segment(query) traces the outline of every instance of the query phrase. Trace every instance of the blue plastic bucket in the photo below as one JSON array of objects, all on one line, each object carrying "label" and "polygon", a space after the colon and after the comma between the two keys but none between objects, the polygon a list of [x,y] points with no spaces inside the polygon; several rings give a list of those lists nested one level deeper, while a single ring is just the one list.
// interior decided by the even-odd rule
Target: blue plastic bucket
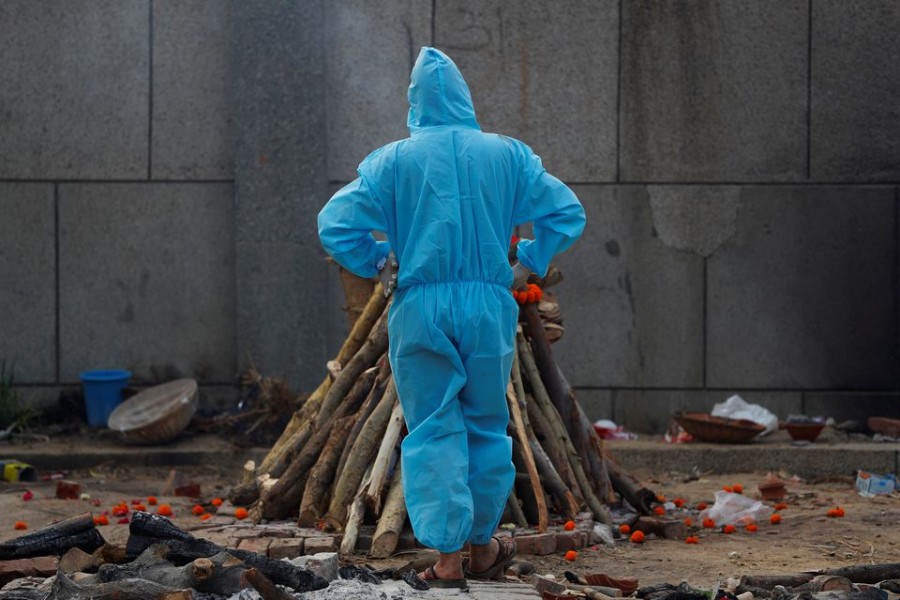
[{"label": "blue plastic bucket", "polygon": [[126,387],[131,376],[131,372],[126,370],[93,370],[80,373],[84,393],[88,425],[93,426],[106,426],[110,414],[122,402],[122,389]]}]

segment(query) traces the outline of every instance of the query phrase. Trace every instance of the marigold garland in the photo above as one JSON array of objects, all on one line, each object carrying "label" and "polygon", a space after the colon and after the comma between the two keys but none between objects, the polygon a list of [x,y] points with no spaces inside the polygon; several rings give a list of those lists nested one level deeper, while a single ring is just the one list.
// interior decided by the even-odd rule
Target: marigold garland
[{"label": "marigold garland", "polygon": [[543,292],[541,288],[536,284],[528,283],[525,289],[517,290],[513,290],[512,295],[519,304],[535,303],[541,301]]}]

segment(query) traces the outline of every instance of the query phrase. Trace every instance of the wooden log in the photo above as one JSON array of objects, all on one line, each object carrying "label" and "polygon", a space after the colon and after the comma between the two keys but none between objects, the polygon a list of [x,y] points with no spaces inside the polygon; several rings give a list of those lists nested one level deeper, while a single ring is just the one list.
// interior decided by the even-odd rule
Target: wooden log
[{"label": "wooden log", "polygon": [[92,584],[84,584],[76,583],[63,572],[58,572],[48,597],[56,600],[193,600],[193,591],[189,589],[174,589],[140,579],[127,579],[108,583]]},{"label": "wooden log", "polygon": [[280,476],[275,484],[264,491],[260,490],[260,513],[263,518],[272,519],[282,519],[293,513],[300,504],[311,468],[319,458],[325,445],[332,436],[332,429],[336,419],[340,420],[347,412],[356,409],[369,390],[375,377],[375,372],[373,371],[358,380],[357,384],[350,391],[344,403],[335,409],[332,420],[323,423]]},{"label": "wooden log", "polygon": [[387,475],[405,423],[401,404],[397,402],[394,407],[383,436],[372,469],[371,480],[366,493],[366,500],[373,508],[376,514],[381,514],[383,492],[386,486]]},{"label": "wooden log", "polygon": [[800,586],[812,580],[815,574],[811,573],[801,573],[797,574],[775,575],[745,575],[740,578],[740,588],[749,587],[771,590],[778,586],[790,587],[791,588]]},{"label": "wooden log", "polygon": [[355,417],[351,415],[338,420],[332,429],[331,434],[314,466],[310,472],[301,500],[298,524],[304,527],[313,527],[323,515],[327,505],[325,502],[326,495],[335,478],[337,465],[351,428],[355,421]]},{"label": "wooden log", "polygon": [[559,437],[555,434],[543,412],[532,396],[526,395],[526,403],[527,413],[534,432],[545,452],[563,481],[580,503],[584,502],[584,495],[581,491],[569,460],[567,452]]},{"label": "wooden log", "polygon": [[794,593],[807,592],[853,592],[853,583],[847,578],[842,576],[828,575],[817,575],[812,580],[793,589]]},{"label": "wooden log", "polygon": [[78,548],[86,552],[90,553],[104,545],[105,541],[95,526],[92,515],[88,512],[56,522],[41,528],[31,533],[0,543],[0,560],[7,560],[51,555],[60,556],[72,548]]},{"label": "wooden log", "polygon": [[243,575],[246,582],[250,584],[259,593],[263,600],[294,600],[294,596],[291,595],[277,587],[271,580],[255,568],[251,568],[244,571]]},{"label": "wooden log", "polygon": [[386,391],[373,412],[362,428],[359,435],[355,441],[347,461],[338,477],[326,517],[326,527],[340,531],[346,522],[347,511],[368,466],[374,458],[378,443],[385,429],[397,397],[392,378]]},{"label": "wooden log", "polygon": [[829,575],[845,577],[855,583],[859,583],[874,584],[884,580],[896,579],[900,578],[900,563],[879,563],[881,564],[861,565],[856,565],[826,570],[824,574]]},{"label": "wooden log", "polygon": [[517,333],[520,360],[536,401],[543,412],[554,434],[566,450],[569,462],[588,507],[594,515],[595,519],[606,524],[612,524],[612,519],[605,505],[598,499],[588,478],[583,468],[580,454],[576,450],[569,437],[567,430],[561,422],[559,414],[546,391],[530,348],[525,340],[521,327]]},{"label": "wooden log", "polygon": [[378,520],[369,555],[373,558],[386,558],[393,554],[396,549],[402,528],[407,516],[407,512],[403,492],[401,466],[399,462],[392,477],[383,512]]},{"label": "wooden log", "polygon": [[573,519],[580,511],[580,507],[572,492],[565,484],[553,466],[549,458],[536,438],[530,432],[528,440],[537,470],[543,485],[552,498],[556,501],[557,511],[568,519]]},{"label": "wooden log", "polygon": [[603,445],[596,433],[592,424],[576,401],[571,388],[561,371],[553,356],[550,343],[547,339],[541,319],[535,304],[527,304],[522,310],[526,318],[536,365],[549,396],[556,408],[574,446],[584,463],[583,468],[597,497],[608,502],[613,500],[611,484],[602,459]]},{"label": "wooden log", "polygon": [[241,576],[247,567],[243,562],[227,552],[223,551],[209,557],[198,557],[189,563],[179,567],[165,559],[170,547],[162,543],[149,547],[133,562],[119,565],[105,564],[100,567],[97,576],[97,582],[102,583],[132,579],[141,579],[174,589],[194,589],[201,592],[226,596],[237,593],[242,589]]},{"label": "wooden log", "polygon": [[[297,430],[318,412],[319,405],[331,386],[332,380],[327,374],[322,382],[299,410],[295,412],[288,424],[259,467],[258,473],[269,473],[275,462],[281,460],[283,453],[287,451],[291,438]],[[354,325],[334,360],[342,365],[349,361],[360,349],[371,331],[375,323],[384,311],[387,301],[383,294],[381,284],[377,283],[371,297],[363,312]]]},{"label": "wooden log", "polygon": [[512,383],[508,383],[507,390],[507,398],[514,427],[521,449],[523,461],[528,474],[537,504],[538,521],[537,526],[538,532],[543,533],[549,525],[549,514],[544,495],[544,491],[538,473],[519,405]]},{"label": "wooden log", "polygon": [[144,512],[134,512],[130,523],[127,549],[129,557],[136,557],[153,544],[163,542],[169,547],[168,560],[185,563],[200,558],[213,556],[221,552],[226,551],[242,561],[249,567],[257,568],[276,583],[290,587],[298,591],[310,591],[327,587],[328,583],[313,572],[296,566],[287,561],[270,559],[266,556],[240,549],[226,549],[207,540],[198,538],[180,529],[164,517]]},{"label": "wooden log", "polygon": [[371,473],[371,464],[365,474],[354,499],[348,511],[347,521],[344,530],[340,547],[340,552],[341,556],[348,556],[354,553],[358,539],[360,527],[362,526],[366,510],[365,491],[367,490]]},{"label": "wooden log", "polygon": [[512,518],[516,525],[523,527],[528,527],[528,522],[525,516],[515,490],[514,486],[507,499],[507,503],[509,507]]},{"label": "wooden log", "polygon": [[643,515],[650,515],[652,503],[656,502],[657,496],[655,492],[640,485],[640,483],[628,474],[609,456],[605,456],[604,459],[607,463],[607,470],[614,489],[639,513]]},{"label": "wooden log", "polygon": [[324,397],[315,419],[314,430],[320,429],[328,421],[338,405],[350,391],[357,382],[363,372],[374,364],[388,349],[388,334],[387,330],[388,308],[385,309],[373,326],[360,349],[341,370]]},{"label": "wooden log", "polygon": [[378,374],[374,385],[360,408],[355,415],[356,420],[350,431],[347,442],[342,451],[336,472],[342,473],[350,452],[358,437],[360,432],[381,400],[391,380],[391,368],[387,356],[382,356]]}]

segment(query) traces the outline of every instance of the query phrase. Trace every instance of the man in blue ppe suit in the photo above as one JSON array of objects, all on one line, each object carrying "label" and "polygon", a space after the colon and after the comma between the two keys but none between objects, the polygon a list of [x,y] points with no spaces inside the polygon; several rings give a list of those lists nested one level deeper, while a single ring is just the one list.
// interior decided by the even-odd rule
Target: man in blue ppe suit
[{"label": "man in blue ppe suit", "polygon": [[[518,308],[509,288],[524,286],[529,270],[543,277],[554,255],[568,248],[581,234],[585,221],[584,210],[570,189],[545,171],[540,160],[524,142],[480,131],[468,87],[453,60],[435,48],[422,48],[413,68],[408,92],[410,137],[378,148],[358,166],[358,178],[336,193],[318,215],[319,234],[324,248],[339,264],[361,277],[375,277],[393,251],[399,265],[395,297],[389,315],[390,360],[408,431],[401,448],[403,485],[407,508],[417,539],[442,553],[437,564],[420,575],[434,586],[466,584],[464,577],[486,578],[500,573],[516,553],[514,544],[493,536],[514,481],[505,393],[513,358]],[[508,245],[516,225],[532,221],[535,239],[518,242],[516,266],[508,262]],[[469,564],[464,565],[459,551],[470,542]],[[386,232],[387,242],[375,241],[372,231]]]}]

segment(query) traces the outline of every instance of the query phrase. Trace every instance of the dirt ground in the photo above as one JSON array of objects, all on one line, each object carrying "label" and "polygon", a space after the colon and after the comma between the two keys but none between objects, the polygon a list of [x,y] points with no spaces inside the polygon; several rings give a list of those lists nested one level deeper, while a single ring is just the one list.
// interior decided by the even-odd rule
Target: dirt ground
[{"label": "dirt ground", "polygon": [[[633,544],[623,537],[612,547],[596,546],[583,550],[573,563],[560,556],[524,557],[535,565],[537,572],[562,578],[564,570],[637,577],[642,584],[687,581],[693,585],[708,587],[729,576],[784,573],[870,563],[900,562],[900,495],[872,498],[860,497],[854,490],[850,478],[819,482],[798,482],[788,484],[787,508],[780,511],[783,521],[777,526],[763,521],[755,534],[740,528],[734,534],[698,529],[699,543],[691,546],[680,540],[648,538],[641,544]],[[78,481],[92,500],[59,500],[54,497],[56,481],[32,483],[0,483],[0,541],[26,532],[13,530],[15,521],[24,521],[32,531],[49,522],[90,510],[96,516],[121,501],[158,496],[158,502],[171,504],[176,525],[188,530],[198,524],[198,518],[190,513],[190,499],[161,495],[169,468],[103,468],[67,473],[68,478]],[[714,492],[726,485],[742,484],[747,495],[754,495],[763,474],[714,475],[687,482],[677,475],[638,473],[647,486],[669,499],[682,498],[690,508],[701,502],[713,503]],[[239,473],[212,465],[179,469],[179,475],[198,481],[204,499],[224,495]],[[117,524],[111,515],[111,524],[100,529],[107,541],[125,543],[129,526]],[[388,561],[362,561],[380,568],[409,560],[408,554]],[[845,510],[844,518],[826,517],[828,509],[839,506]],[[698,521],[696,509],[682,509],[675,514]],[[24,491],[32,491],[35,499],[23,501]]]}]

